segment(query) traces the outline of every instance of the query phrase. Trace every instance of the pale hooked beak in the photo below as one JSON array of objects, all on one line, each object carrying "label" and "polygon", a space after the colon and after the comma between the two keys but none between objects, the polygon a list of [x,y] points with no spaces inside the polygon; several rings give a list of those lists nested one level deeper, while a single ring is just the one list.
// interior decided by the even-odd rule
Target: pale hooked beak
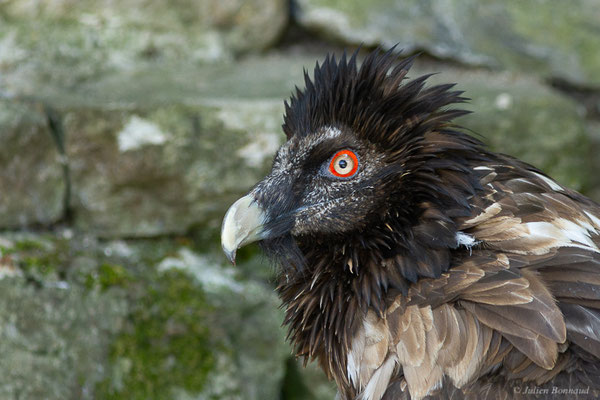
[{"label": "pale hooked beak", "polygon": [[235,258],[237,249],[247,244],[261,240],[266,237],[263,225],[266,221],[266,217],[264,211],[257,203],[253,196],[246,195],[235,202],[228,210],[224,218],[221,231],[221,241],[223,250],[230,261],[235,265]]}]

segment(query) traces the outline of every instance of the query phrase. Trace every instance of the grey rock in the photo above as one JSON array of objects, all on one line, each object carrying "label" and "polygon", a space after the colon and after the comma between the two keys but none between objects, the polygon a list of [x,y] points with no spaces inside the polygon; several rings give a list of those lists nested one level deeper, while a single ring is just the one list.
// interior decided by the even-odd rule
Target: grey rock
[{"label": "grey rock", "polygon": [[42,105],[34,103],[4,100],[0,100],[0,185],[2,192],[0,199],[0,227],[16,228],[38,224],[47,225],[60,219],[63,215],[66,182],[63,169],[64,159],[59,153],[56,143],[49,128],[47,116]]},{"label": "grey rock", "polygon": [[103,367],[106,363],[110,336],[119,330],[126,309],[122,300],[107,293],[89,292],[63,281],[50,282],[42,288],[36,288],[21,277],[4,277],[0,282],[0,349],[2,356],[0,379],[0,397],[7,400],[32,399],[62,400],[69,399],[92,399],[95,386],[103,377]]},{"label": "grey rock", "polygon": [[164,258],[158,265],[159,270],[177,269],[184,271],[195,279],[204,289],[210,302],[215,309],[214,322],[214,331],[220,332],[221,347],[218,351],[215,368],[209,373],[206,386],[201,393],[190,393],[182,390],[178,391],[177,399],[232,399],[248,400],[275,399],[279,397],[284,372],[285,362],[291,351],[285,341],[285,333],[281,326],[283,319],[283,312],[278,308],[279,301],[272,288],[257,281],[239,279],[238,271],[230,267],[224,267],[209,256],[196,254],[186,249],[180,249],[175,257]]},{"label": "grey rock", "polygon": [[222,214],[235,196],[247,189],[262,175],[281,139],[277,129],[281,118],[281,104],[277,102],[249,102],[207,106],[171,106],[125,111],[95,110],[66,112],[64,122],[69,157],[72,173],[73,196],[72,203],[77,227],[105,236],[151,236],[185,232],[195,224],[205,223],[218,214]]},{"label": "grey rock", "polygon": [[511,0],[487,2],[455,0],[439,1],[425,1],[413,0],[405,1],[381,0],[377,2],[320,0],[297,0],[296,18],[302,26],[331,38],[355,45],[362,43],[371,46],[381,45],[388,48],[396,44],[408,52],[423,49],[441,58],[452,59],[471,65],[483,65],[495,68],[506,68],[524,71],[546,77],[556,77],[581,85],[600,87],[600,42],[598,33],[600,29],[600,3],[593,0],[580,0],[565,2],[560,0],[542,1],[527,1]]},{"label": "grey rock", "polygon": [[157,2],[148,0],[100,1],[91,0],[79,1],[70,0],[59,2],[47,0],[31,2],[11,0],[0,3],[0,89],[11,93],[35,95],[39,86],[44,86],[48,81],[72,88],[82,83],[121,71],[132,71],[144,66],[167,64],[190,64],[195,65],[229,59],[237,54],[266,49],[277,39],[287,24],[288,5],[286,0],[226,0],[184,0],[168,2]]},{"label": "grey rock", "polygon": [[145,398],[149,399],[229,399],[254,400],[278,398],[290,351],[281,325],[283,315],[272,287],[264,282],[243,277],[242,269],[222,265],[226,261],[220,254],[198,253],[171,240],[99,241],[92,236],[74,236],[72,231],[65,230],[57,234],[0,234],[0,349],[4,359],[0,366],[0,398],[8,400],[42,398],[51,400],[108,398],[115,399]]}]

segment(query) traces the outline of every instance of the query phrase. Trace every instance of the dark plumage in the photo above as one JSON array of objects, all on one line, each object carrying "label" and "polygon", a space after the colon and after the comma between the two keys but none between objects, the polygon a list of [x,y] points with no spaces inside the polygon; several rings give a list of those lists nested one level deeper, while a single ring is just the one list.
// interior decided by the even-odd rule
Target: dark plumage
[{"label": "dark plumage", "polygon": [[275,156],[272,173],[230,208],[223,224],[222,247],[233,261],[237,247],[256,240],[280,268],[278,291],[286,309],[285,323],[298,356],[316,360],[337,384],[340,399],[381,400],[435,398],[498,398],[543,397],[556,386],[574,398],[600,395],[600,205],[556,183],[534,167],[508,156],[494,153],[452,123],[452,119],[466,112],[454,107],[466,100],[452,85],[426,86],[427,76],[406,80],[413,58],[398,60],[393,52],[374,51],[358,68],[355,53],[349,60],[330,57],[316,67],[312,79],[305,73],[305,90],[298,90],[287,105],[283,129],[288,139]]}]

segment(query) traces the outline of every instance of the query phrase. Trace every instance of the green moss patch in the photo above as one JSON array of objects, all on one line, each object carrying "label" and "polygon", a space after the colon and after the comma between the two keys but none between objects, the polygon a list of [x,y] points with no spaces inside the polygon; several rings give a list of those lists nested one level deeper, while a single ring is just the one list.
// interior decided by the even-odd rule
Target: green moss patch
[{"label": "green moss patch", "polygon": [[[210,335],[208,316],[210,307],[206,301],[204,293],[187,274],[173,269],[162,274],[150,284],[147,292],[134,304],[130,319],[130,327],[113,342],[111,353],[113,369],[112,378],[104,381],[97,387],[99,398],[112,399],[160,399],[171,398],[172,388],[181,388],[193,393],[201,391],[204,385],[209,371],[213,368],[215,360],[211,348],[215,345]],[[120,274],[111,268],[110,280],[123,278]]]},{"label": "green moss patch", "polygon": [[36,237],[27,235],[15,238],[11,246],[0,249],[3,256],[10,258],[12,263],[21,270],[26,278],[32,281],[40,283],[52,277],[57,278],[61,278],[65,273],[67,267],[68,269],[69,245],[67,240],[54,237]]},{"label": "green moss patch", "polygon": [[91,288],[98,286],[103,290],[116,286],[120,287],[124,287],[131,282],[133,278],[126,268],[120,265],[116,265],[108,263],[102,263],[96,272],[87,276],[85,283],[86,283],[86,287]]}]

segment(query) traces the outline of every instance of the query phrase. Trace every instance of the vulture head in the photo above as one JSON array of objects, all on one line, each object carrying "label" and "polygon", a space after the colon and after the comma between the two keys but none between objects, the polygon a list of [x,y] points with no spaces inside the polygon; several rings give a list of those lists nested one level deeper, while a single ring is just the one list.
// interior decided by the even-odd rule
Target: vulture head
[{"label": "vulture head", "polygon": [[[464,156],[478,157],[479,141],[453,129],[452,119],[467,112],[451,107],[466,100],[451,84],[425,87],[426,75],[408,81],[407,75],[415,57],[400,60],[392,50],[386,52],[372,52],[358,68],[355,52],[347,61],[345,53],[339,61],[329,55],[320,66],[317,62],[312,79],[305,71],[305,90],[298,90],[286,104],[283,129],[287,139],[275,156],[271,173],[229,209],[222,226],[222,246],[229,259],[234,262],[236,250],[247,243],[258,241],[269,256],[281,266],[284,273],[303,270],[312,255],[328,258],[341,273],[360,274],[370,261],[388,259],[397,254],[418,251],[427,257],[424,246],[431,244],[440,249],[457,246],[457,233],[450,217],[469,213],[464,197],[472,194],[478,182],[469,178]],[[413,281],[420,276],[437,276],[448,267],[448,260],[441,259],[432,267],[423,262],[423,267],[401,268],[400,276],[391,276],[381,289],[385,292],[389,285],[405,290],[406,280]],[[444,182],[441,173],[456,179],[451,186]],[[444,155],[446,148],[452,148],[453,154]]]}]

